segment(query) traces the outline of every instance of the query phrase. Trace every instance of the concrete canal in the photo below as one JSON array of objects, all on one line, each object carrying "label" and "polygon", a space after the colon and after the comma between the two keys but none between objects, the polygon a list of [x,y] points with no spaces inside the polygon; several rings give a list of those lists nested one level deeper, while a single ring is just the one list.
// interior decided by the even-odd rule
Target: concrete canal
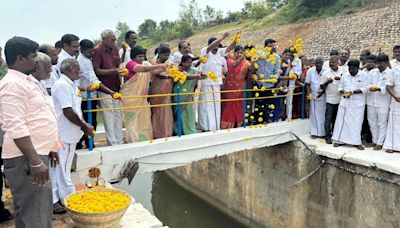
[{"label": "concrete canal", "polygon": [[169,226],[171,228],[229,228],[239,228],[244,227],[219,211],[206,202],[181,187],[164,172],[157,172],[155,173],[148,173],[135,176],[135,177],[131,185],[129,186],[126,180],[120,184],[113,185],[114,186],[130,193],[138,203],[140,203],[160,220],[165,226]]}]

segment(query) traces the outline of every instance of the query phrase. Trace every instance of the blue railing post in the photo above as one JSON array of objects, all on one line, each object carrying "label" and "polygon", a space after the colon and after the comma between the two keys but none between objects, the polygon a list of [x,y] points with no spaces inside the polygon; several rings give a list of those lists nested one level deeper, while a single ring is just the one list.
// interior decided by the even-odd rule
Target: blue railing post
[{"label": "blue railing post", "polygon": [[247,93],[246,88],[246,82],[244,85],[244,97],[243,112],[244,110],[243,115],[243,126],[245,129],[247,125],[245,119],[246,121],[246,117],[245,116],[247,108],[246,109],[247,105],[247,96],[246,91]]},{"label": "blue railing post", "polygon": [[[88,117],[88,122],[91,126],[93,123],[92,114],[93,113],[89,111],[92,109],[91,94],[91,92],[87,92],[87,101]],[[89,151],[92,151],[94,146],[94,136],[90,136],[92,137],[89,137]]]},{"label": "blue railing post", "polygon": [[302,88],[302,95],[301,110],[301,119],[304,119],[305,117],[305,101],[306,103],[305,97],[306,99],[306,94],[305,85],[303,85]]},{"label": "blue railing post", "polygon": [[181,85],[179,85],[178,88],[177,102],[178,114],[178,137],[181,137],[182,135],[182,124],[181,107],[181,99],[180,95],[181,91]]}]

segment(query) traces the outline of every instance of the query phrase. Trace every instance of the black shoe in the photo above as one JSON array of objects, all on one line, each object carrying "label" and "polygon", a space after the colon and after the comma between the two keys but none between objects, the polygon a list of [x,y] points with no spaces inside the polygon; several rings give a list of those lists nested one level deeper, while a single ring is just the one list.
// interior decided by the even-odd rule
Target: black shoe
[{"label": "black shoe", "polygon": [[83,148],[83,145],[79,143],[76,145],[76,150],[79,150]]},{"label": "black shoe", "polygon": [[10,212],[8,211],[10,210],[8,210],[4,208],[5,209],[0,210],[0,223],[1,223],[11,220],[13,218]]},{"label": "black shoe", "polygon": [[330,138],[326,138],[325,140],[326,144],[332,144],[332,140]]},{"label": "black shoe", "polygon": [[62,214],[66,213],[66,211],[65,207],[58,202],[54,204],[53,205],[53,214]]}]

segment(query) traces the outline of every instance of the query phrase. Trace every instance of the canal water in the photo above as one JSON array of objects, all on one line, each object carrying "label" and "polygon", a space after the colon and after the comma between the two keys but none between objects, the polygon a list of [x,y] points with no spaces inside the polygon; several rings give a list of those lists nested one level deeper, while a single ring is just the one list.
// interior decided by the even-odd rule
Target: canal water
[{"label": "canal water", "polygon": [[136,202],[140,203],[160,220],[163,224],[172,228],[241,228],[242,226],[206,203],[191,193],[187,191],[178,185],[163,172],[157,172],[148,174],[136,175],[130,186],[129,186],[126,180],[119,184],[113,186],[129,193],[135,198]]}]

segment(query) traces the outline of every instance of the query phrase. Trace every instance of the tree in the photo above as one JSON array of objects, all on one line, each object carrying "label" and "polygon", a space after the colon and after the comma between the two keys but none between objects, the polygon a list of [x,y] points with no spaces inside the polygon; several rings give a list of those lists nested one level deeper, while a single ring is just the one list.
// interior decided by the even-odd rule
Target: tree
[{"label": "tree", "polygon": [[211,21],[215,20],[216,14],[216,12],[214,8],[208,5],[207,5],[205,9],[203,11],[205,23],[207,25],[209,25]]},{"label": "tree", "polygon": [[125,41],[125,33],[130,30],[130,28],[127,24],[126,22],[118,22],[116,28],[117,44],[117,45],[121,45],[121,43]]},{"label": "tree", "polygon": [[177,22],[166,20],[162,20],[164,21],[160,21],[159,26],[160,30],[162,31],[166,31],[174,28],[174,27],[176,23]]},{"label": "tree", "polygon": [[151,19],[146,19],[141,25],[140,24],[138,29],[139,31],[139,36],[144,37],[148,37],[152,31],[153,32],[157,27],[157,22]]},{"label": "tree", "polygon": [[251,8],[249,14],[249,16],[250,18],[258,20],[263,18],[271,13],[272,13],[272,9],[268,7],[266,3],[262,2],[254,2],[253,4],[252,2]]},{"label": "tree", "polygon": [[180,4],[181,9],[180,10],[180,16],[179,20],[185,20],[192,28],[193,29],[199,29],[202,24],[202,18],[201,9],[200,9],[196,0],[191,0],[186,4],[182,1]]},{"label": "tree", "polygon": [[244,7],[241,9],[243,17],[245,18],[243,19],[247,19],[249,16],[251,10],[252,4],[253,3],[249,1],[245,1],[247,2],[244,2]]}]

